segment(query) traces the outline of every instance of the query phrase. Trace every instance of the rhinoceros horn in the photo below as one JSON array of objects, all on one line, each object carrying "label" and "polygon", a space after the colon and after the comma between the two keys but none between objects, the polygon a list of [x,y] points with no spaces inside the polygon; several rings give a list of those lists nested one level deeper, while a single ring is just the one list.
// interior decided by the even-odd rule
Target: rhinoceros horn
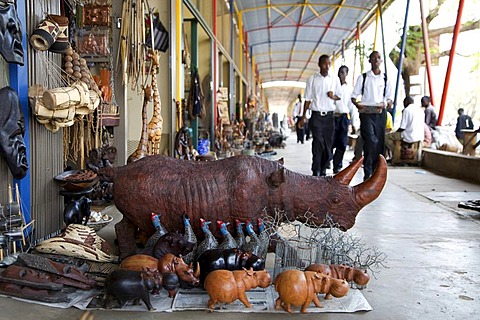
[{"label": "rhinoceros horn", "polygon": [[358,170],[361,166],[363,162],[363,156],[353,162],[346,168],[335,175],[334,178],[339,182],[343,184],[348,185],[351,181]]},{"label": "rhinoceros horn", "polygon": [[355,196],[356,202],[359,206],[363,207],[365,206],[377,198],[380,194],[386,182],[387,174],[387,164],[385,158],[380,154],[378,161],[377,166],[372,176],[368,179],[362,183],[353,187]]}]

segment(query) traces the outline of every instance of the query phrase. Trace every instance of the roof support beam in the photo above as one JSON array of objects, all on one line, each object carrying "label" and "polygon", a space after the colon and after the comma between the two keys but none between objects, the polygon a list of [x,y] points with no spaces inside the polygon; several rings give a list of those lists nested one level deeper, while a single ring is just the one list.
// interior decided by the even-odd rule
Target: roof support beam
[{"label": "roof support beam", "polygon": [[463,11],[464,4],[464,0],[460,0],[457,14],[457,18],[454,30],[452,45],[450,51],[449,59],[446,76],[444,86],[441,102],[437,125],[441,126],[442,122],[445,105],[447,96],[450,78],[452,66],[453,64],[453,60],[455,53],[457,38],[460,31],[461,25],[461,19]]}]

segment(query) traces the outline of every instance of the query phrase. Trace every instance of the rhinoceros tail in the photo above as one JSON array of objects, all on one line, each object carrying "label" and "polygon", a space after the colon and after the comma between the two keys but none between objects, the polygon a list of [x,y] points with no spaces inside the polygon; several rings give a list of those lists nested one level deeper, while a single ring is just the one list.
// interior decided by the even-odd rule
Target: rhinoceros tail
[{"label": "rhinoceros tail", "polygon": [[387,174],[387,164],[385,159],[381,154],[379,157],[377,166],[372,176],[368,179],[362,183],[354,187],[354,191],[356,202],[361,208],[365,206],[376,199],[380,194],[386,182]]},{"label": "rhinoceros tail", "polygon": [[105,168],[100,168],[97,173],[97,175],[103,177],[104,180],[110,182],[112,182],[114,178],[115,172],[115,167],[103,167]]},{"label": "rhinoceros tail", "polygon": [[363,156],[358,159],[354,161],[346,168],[335,175],[334,176],[335,180],[336,180],[340,183],[345,185],[349,185],[349,184],[355,175],[358,170],[361,166],[363,162]]}]

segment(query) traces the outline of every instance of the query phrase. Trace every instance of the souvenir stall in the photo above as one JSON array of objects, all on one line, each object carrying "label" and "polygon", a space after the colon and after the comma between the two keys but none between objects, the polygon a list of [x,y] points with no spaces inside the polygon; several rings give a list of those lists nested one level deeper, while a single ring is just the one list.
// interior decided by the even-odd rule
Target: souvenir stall
[{"label": "souvenir stall", "polygon": [[[30,130],[37,139],[33,148],[27,148],[23,110],[15,90],[8,86],[0,89],[0,168],[2,175],[8,170],[9,181],[23,180],[31,169],[27,154],[33,152],[35,203],[43,196],[50,203],[50,217],[43,216],[35,204],[35,215],[25,215],[20,186],[9,184],[6,198],[0,197],[0,295],[61,308],[74,307],[86,310],[105,309],[147,311],[207,310],[241,312],[305,312],[368,310],[369,306],[357,289],[366,287],[374,270],[383,265],[384,255],[344,232],[353,227],[358,212],[378,197],[386,181],[386,163],[383,159],[370,179],[353,187],[349,184],[363,163],[359,159],[334,177],[322,178],[303,175],[286,169],[282,162],[250,156],[257,146],[247,144],[255,140],[265,114],[254,95],[248,99],[245,119],[233,119],[230,115],[228,89],[221,87],[209,101],[219,109],[207,111],[212,129],[201,135],[202,122],[195,118],[201,115],[202,81],[193,67],[188,97],[174,102],[180,114],[171,117],[178,129],[174,156],[165,156],[161,92],[159,88],[161,57],[168,49],[168,27],[147,1],[123,0],[120,18],[113,18],[114,3],[108,0],[88,1],[63,1],[60,6],[50,6],[54,1],[43,1],[29,23],[28,49],[20,47],[21,39],[14,40],[13,52],[0,52],[7,63],[23,64],[18,54],[27,49],[35,66],[28,92],[28,112],[33,123]],[[116,101],[115,86],[128,86],[141,96],[140,140],[124,164],[116,164],[115,127],[121,124],[121,105]],[[218,160],[207,158],[208,146],[195,160],[190,133],[193,126],[197,126],[198,140],[213,140]],[[112,58],[113,27],[118,29],[118,61]],[[122,83],[114,82],[115,61],[121,69]],[[110,210],[95,211],[98,204],[113,201]],[[8,13],[16,18],[15,4],[7,2]],[[275,254],[274,265],[267,265],[267,254]],[[323,190],[322,194],[312,197],[305,190]],[[49,141],[58,153],[48,154]],[[114,229],[110,224],[114,219],[110,212],[118,215]],[[174,23],[180,23],[181,15],[173,15]]]}]

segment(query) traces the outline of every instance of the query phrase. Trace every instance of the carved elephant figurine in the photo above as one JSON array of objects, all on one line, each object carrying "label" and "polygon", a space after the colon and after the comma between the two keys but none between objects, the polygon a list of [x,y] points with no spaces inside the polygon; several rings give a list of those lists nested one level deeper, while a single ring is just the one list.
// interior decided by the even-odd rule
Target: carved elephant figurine
[{"label": "carved elephant figurine", "polygon": [[307,308],[313,300],[316,307],[322,308],[323,306],[318,299],[317,294],[322,293],[326,294],[324,299],[330,299],[332,294],[336,298],[344,296],[348,293],[349,287],[348,283],[344,280],[335,279],[323,274],[312,271],[286,270],[277,275],[274,281],[275,290],[279,293],[275,306],[278,310],[282,305],[285,311],[292,313],[291,306],[297,307],[301,307],[301,312],[306,313]]},{"label": "carved elephant figurine", "polygon": [[213,271],[207,275],[204,284],[206,290],[210,297],[208,304],[208,308],[212,310],[217,302],[226,303],[231,303],[238,299],[248,308],[252,307],[246,296],[246,291],[256,287],[267,288],[271,283],[271,277],[267,270],[255,271],[251,268],[248,270],[244,268],[243,270],[239,270],[231,271],[222,269]]}]

